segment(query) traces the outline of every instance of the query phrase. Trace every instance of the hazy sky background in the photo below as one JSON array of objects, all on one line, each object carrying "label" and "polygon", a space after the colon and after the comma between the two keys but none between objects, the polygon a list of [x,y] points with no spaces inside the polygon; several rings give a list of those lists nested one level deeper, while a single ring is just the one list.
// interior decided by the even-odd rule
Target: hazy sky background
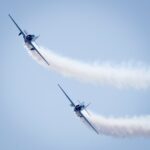
[{"label": "hazy sky background", "polygon": [[17,36],[18,31],[8,17],[10,12],[22,29],[26,29],[29,33],[40,34],[40,38],[37,40],[38,44],[50,49],[59,54],[86,62],[108,62],[114,64],[128,63],[131,62],[135,65],[143,62],[146,66],[150,66],[150,41],[150,2],[147,0],[140,1],[136,0],[89,1],[70,1],[52,1],[48,0],[38,1],[25,1],[17,0],[11,1],[5,0],[1,0],[0,11],[1,24],[0,33],[1,48],[0,63],[1,72],[0,85],[0,149],[3,150],[43,150],[55,149],[76,150],[74,149],[98,150],[102,149],[109,150],[131,150],[135,149],[140,150],[150,150],[150,139],[142,138],[116,138],[103,135],[96,135],[93,131],[88,129],[76,116],[69,105],[68,101],[58,88],[56,83],[60,83],[66,91],[75,102],[78,100],[92,103],[89,109],[99,114],[106,116],[129,116],[150,115],[150,89],[138,90],[130,88],[126,89],[119,89],[105,85],[98,86],[80,82],[70,78],[66,78],[52,71],[47,70],[38,64],[30,57],[24,48],[23,39]]}]

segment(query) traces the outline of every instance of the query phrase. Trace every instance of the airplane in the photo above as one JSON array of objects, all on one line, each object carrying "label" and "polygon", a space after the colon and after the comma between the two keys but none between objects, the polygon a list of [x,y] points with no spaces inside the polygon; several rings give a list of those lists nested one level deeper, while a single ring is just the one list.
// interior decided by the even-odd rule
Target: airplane
[{"label": "airplane", "polygon": [[40,36],[36,36],[32,34],[28,34],[25,30],[23,31],[18,25],[15,21],[10,14],[8,15],[12,21],[16,26],[18,28],[19,32],[18,36],[22,35],[24,40],[25,44],[28,48],[29,49],[32,51],[36,51],[38,54],[44,61],[47,65],[51,65],[49,63],[44,57],[38,50],[37,47],[37,43],[36,45],[35,40]]},{"label": "airplane", "polygon": [[85,116],[82,112],[84,110],[87,112],[86,108],[90,105],[89,104],[85,106],[84,103],[80,103],[76,105],[66,93],[60,85],[58,83],[58,86],[60,89],[64,94],[70,102],[71,103],[70,106],[75,108],[74,109],[74,110],[78,117],[83,118],[90,127],[98,134],[100,133],[97,131],[97,130],[92,124]]}]

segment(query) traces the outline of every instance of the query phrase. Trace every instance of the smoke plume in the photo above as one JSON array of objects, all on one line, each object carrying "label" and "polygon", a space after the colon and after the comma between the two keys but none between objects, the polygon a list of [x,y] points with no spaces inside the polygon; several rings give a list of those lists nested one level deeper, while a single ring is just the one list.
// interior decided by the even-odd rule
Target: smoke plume
[{"label": "smoke plume", "polygon": [[91,115],[90,116],[84,112],[84,114],[97,130],[100,134],[101,134],[118,137],[150,137],[150,116],[132,117],[119,118],[111,117],[106,117],[94,114],[95,113],[90,112]]},{"label": "smoke plume", "polygon": [[[120,67],[109,65],[102,64],[96,65],[92,64],[88,64],[74,60],[73,59],[64,57],[59,55],[40,47],[38,50],[45,58],[45,59],[49,62],[50,66],[47,65],[38,54],[34,51],[28,50],[29,53],[32,57],[34,59],[40,64],[65,76],[74,78],[83,81],[100,84],[107,84],[112,85],[118,87],[123,87],[142,88],[146,88],[150,87],[150,69],[148,68],[140,68],[130,67],[120,66]],[[85,113],[84,113],[87,118],[94,126],[100,134],[103,134],[118,137],[130,137],[139,136],[150,137],[150,116],[137,117],[125,118],[106,117],[94,114],[95,113],[90,112],[90,116]]]},{"label": "smoke plume", "polygon": [[54,53],[54,52],[46,50],[46,49],[41,47],[38,49],[40,52],[50,64],[50,66],[47,66],[40,57],[35,51],[30,51],[29,49],[29,52],[33,59],[34,59],[39,63],[49,68],[50,69],[60,73],[65,76],[70,77],[77,79],[81,81],[89,82],[95,84],[101,84],[112,85],[116,87],[122,88],[123,87],[130,87],[138,89],[142,88],[146,88],[150,87],[150,68],[146,67],[131,67],[123,65],[118,66],[114,66],[107,63],[107,64],[90,64],[84,63],[80,61],[74,60],[70,58],[64,57],[60,55]]}]

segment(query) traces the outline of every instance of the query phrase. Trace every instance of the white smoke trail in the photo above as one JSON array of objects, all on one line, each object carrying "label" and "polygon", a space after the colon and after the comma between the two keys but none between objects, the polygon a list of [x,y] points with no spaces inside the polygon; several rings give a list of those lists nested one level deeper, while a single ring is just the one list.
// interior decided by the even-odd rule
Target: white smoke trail
[{"label": "white smoke trail", "polygon": [[[39,48],[40,53],[43,55],[50,64],[50,66],[47,65],[35,51],[28,51],[31,56],[39,63],[64,75],[76,78],[80,80],[82,80],[94,83],[106,84],[110,84],[119,87],[124,87],[143,88],[150,87],[150,69],[135,68],[119,67],[121,68],[114,67],[110,65],[99,65],[97,66],[83,63],[67,58],[61,56],[54,53],[43,48]],[[117,118],[100,116],[90,112],[91,116],[90,116],[85,113],[84,113],[90,122],[96,127],[99,132],[99,133],[112,136],[119,137],[132,137],[137,136],[150,137],[150,116],[137,117],[125,118]]]},{"label": "white smoke trail", "polygon": [[90,112],[91,116],[87,115],[86,112],[84,113],[88,119],[93,124],[100,134],[101,134],[118,137],[149,137],[150,139],[150,116],[134,117],[128,118],[130,117],[120,118],[106,117],[98,115],[94,115],[96,114]]},{"label": "white smoke trail", "polygon": [[[115,86],[120,88],[123,87],[131,87],[139,89],[142,88],[146,88],[150,87],[150,68],[148,67],[137,67],[118,66],[114,66],[107,64],[98,64],[100,65],[92,64],[88,64],[74,60],[69,58],[63,57],[53,52],[40,47],[39,49],[38,49],[47,60],[50,64],[49,68],[54,70],[62,74],[62,75],[72,77],[81,81],[84,81],[97,84],[107,84]],[[33,58],[37,60],[38,63],[40,63],[44,64],[42,60],[36,55],[34,51],[29,51]]]}]

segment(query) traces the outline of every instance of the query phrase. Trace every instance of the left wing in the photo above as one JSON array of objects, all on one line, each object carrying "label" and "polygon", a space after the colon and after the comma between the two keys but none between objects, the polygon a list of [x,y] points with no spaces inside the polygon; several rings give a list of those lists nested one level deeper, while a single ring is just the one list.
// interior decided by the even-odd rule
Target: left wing
[{"label": "left wing", "polygon": [[72,107],[75,107],[76,106],[69,96],[67,94],[59,84],[58,85],[58,86],[67,98],[70,102]]},{"label": "left wing", "polygon": [[90,126],[98,135],[99,133],[97,130],[90,122],[83,114],[80,110],[81,117],[85,118],[84,119]]},{"label": "left wing", "polygon": [[47,65],[51,65],[49,63],[44,57],[37,49],[33,43],[31,42],[30,44],[32,45],[32,49],[30,50],[35,50],[45,62]]},{"label": "left wing", "polygon": [[22,33],[24,39],[26,35],[25,34],[19,26],[15,21],[10,14],[8,15],[13,22],[16,26],[20,32],[18,35],[21,35]]}]

